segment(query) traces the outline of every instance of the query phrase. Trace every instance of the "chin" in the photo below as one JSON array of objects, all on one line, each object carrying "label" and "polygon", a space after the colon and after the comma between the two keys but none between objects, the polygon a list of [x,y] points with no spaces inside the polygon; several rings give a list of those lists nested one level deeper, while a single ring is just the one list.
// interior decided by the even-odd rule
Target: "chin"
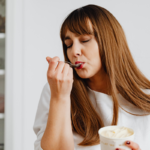
[{"label": "chin", "polygon": [[76,73],[80,78],[85,79],[90,78],[94,75],[90,73],[92,71],[82,70],[82,68],[80,72],[80,70],[78,71],[79,70],[75,70]]},{"label": "chin", "polygon": [[89,78],[90,76],[86,74],[77,74],[80,78],[85,79]]}]

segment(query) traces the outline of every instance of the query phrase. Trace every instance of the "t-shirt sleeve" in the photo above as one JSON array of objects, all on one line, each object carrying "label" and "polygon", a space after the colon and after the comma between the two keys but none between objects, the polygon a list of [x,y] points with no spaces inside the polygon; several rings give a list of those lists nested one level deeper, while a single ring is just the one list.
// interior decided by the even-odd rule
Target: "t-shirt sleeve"
[{"label": "t-shirt sleeve", "polygon": [[44,150],[41,147],[41,140],[43,136],[44,132],[46,128],[49,111],[50,103],[50,96],[51,96],[49,84],[47,83],[46,83],[43,88],[40,98],[38,105],[37,111],[36,114],[34,123],[33,128],[35,135],[36,133],[37,138],[34,143],[34,150]]}]

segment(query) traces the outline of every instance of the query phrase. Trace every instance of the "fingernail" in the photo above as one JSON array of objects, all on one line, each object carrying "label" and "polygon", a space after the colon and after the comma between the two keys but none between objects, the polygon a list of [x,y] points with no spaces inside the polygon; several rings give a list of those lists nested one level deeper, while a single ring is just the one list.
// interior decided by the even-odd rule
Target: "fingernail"
[{"label": "fingernail", "polygon": [[116,148],[116,150],[121,150],[118,148]]},{"label": "fingernail", "polygon": [[130,143],[130,141],[128,141],[125,143],[129,145]]}]

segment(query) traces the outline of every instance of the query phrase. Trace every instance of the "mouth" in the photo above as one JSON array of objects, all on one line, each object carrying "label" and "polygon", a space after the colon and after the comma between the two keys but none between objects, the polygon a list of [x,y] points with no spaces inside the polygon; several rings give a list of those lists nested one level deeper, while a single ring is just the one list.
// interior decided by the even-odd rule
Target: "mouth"
[{"label": "mouth", "polygon": [[76,68],[78,69],[82,69],[84,65],[84,63],[83,63],[78,67]]},{"label": "mouth", "polygon": [[76,61],[75,64],[79,64],[80,63],[84,64],[86,62]]}]

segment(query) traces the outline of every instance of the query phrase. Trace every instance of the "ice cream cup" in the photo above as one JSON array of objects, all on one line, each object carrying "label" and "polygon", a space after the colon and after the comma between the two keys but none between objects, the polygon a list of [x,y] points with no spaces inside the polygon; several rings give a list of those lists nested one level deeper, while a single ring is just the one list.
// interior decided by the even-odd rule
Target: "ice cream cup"
[{"label": "ice cream cup", "polygon": [[129,140],[134,141],[134,136],[135,134],[133,129],[126,127],[124,128],[128,128],[127,129],[130,133],[130,135],[129,136],[117,138],[118,137],[112,137],[104,136],[104,132],[109,130],[113,130],[124,127],[125,126],[117,126],[113,125],[115,126],[107,126],[100,129],[99,130],[98,132],[100,137],[100,144],[101,150],[115,150],[117,148],[121,148],[125,150],[132,150],[129,147],[125,146],[125,141]]}]

